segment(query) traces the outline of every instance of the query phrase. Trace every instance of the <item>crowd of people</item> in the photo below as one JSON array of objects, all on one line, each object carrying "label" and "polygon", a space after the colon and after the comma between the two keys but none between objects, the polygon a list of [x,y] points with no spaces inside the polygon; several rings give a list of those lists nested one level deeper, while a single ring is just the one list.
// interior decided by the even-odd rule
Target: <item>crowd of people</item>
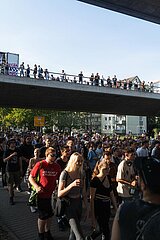
[{"label": "crowd of people", "polygon": [[[9,132],[0,137],[0,166],[2,174],[2,183],[3,187],[8,187],[9,200],[9,204],[13,205],[16,204],[14,197],[14,191],[23,191],[22,186],[22,181],[25,181],[28,188],[28,192],[30,195],[32,185],[37,190],[38,196],[37,208],[31,207],[31,212],[38,211],[38,239],[53,239],[50,229],[54,212],[53,205],[53,196],[57,195],[58,198],[66,198],[70,200],[64,215],[57,217],[60,232],[70,227],[69,240],[73,239],[80,240],[84,239],[89,240],[95,239],[101,235],[102,240],[139,239],[145,236],[147,240],[153,238],[147,238],[155,228],[148,229],[147,235],[143,229],[151,214],[157,212],[160,208],[160,144],[160,135],[155,139],[150,139],[145,135],[136,137],[129,135],[125,137],[101,135],[97,133],[91,135],[88,133],[71,135],[63,133],[54,133],[43,135],[40,133],[30,132],[18,134],[19,133]],[[84,236],[81,226],[82,215],[84,219],[91,217],[92,231],[89,236]],[[112,237],[110,233],[110,222],[111,212],[116,215],[113,225]],[[133,214],[132,226],[128,226],[130,221]],[[40,178],[38,182],[35,180],[38,173]],[[132,205],[132,199],[137,202]],[[138,220],[140,225],[135,226]],[[160,231],[158,226],[155,231]],[[137,208],[137,212],[134,212],[134,208]],[[133,234],[129,237],[130,235],[129,230]]]},{"label": "crowd of people", "polygon": [[[19,70],[19,76],[22,77],[26,77],[30,78],[32,77],[35,79],[42,79],[54,81],[69,82],[77,83],[81,84],[85,84],[93,86],[97,86],[115,88],[127,90],[131,90],[149,92],[154,92],[154,83],[152,82],[145,83],[147,82],[131,78],[121,80],[117,79],[117,76],[115,75],[112,77],[109,76],[105,78],[103,75],[101,77],[99,73],[94,74],[93,72],[90,77],[85,77],[82,71],[77,75],[66,74],[64,70],[61,71],[61,73],[57,73],[49,72],[48,69],[44,69],[39,65],[35,64],[33,69],[30,68],[29,63],[25,68],[24,62],[22,62],[19,67],[18,72]],[[9,67],[8,63],[6,63],[2,72],[7,75],[9,71]]]}]

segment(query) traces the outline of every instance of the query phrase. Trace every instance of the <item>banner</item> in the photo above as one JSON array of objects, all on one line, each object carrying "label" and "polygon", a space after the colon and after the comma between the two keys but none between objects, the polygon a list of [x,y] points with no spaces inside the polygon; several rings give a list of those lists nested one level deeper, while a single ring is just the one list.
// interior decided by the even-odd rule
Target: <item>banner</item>
[{"label": "banner", "polygon": [[7,60],[9,68],[8,74],[12,76],[17,76],[18,74],[19,57],[19,55],[17,54],[8,53],[7,56]]},{"label": "banner", "polygon": [[8,64],[9,68],[8,74],[12,76],[17,76],[18,74],[18,64],[12,63],[10,63]]}]

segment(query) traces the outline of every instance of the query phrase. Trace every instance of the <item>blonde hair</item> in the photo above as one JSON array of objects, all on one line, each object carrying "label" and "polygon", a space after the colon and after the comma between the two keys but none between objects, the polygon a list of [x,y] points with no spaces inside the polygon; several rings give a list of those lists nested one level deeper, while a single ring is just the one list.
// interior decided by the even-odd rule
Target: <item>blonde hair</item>
[{"label": "blonde hair", "polygon": [[82,172],[83,170],[83,163],[84,160],[81,154],[77,152],[74,152],[70,157],[70,158],[67,165],[65,169],[68,173],[69,172],[75,171],[77,164],[76,166],[76,162],[79,160],[82,161],[82,163],[80,167],[79,166],[79,171]]}]

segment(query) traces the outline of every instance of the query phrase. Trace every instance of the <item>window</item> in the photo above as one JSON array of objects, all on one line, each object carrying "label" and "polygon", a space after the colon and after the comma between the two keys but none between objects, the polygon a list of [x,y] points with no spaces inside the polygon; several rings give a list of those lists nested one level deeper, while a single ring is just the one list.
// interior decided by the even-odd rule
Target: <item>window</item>
[{"label": "window", "polygon": [[142,126],[143,126],[143,121],[139,121],[139,125]]}]

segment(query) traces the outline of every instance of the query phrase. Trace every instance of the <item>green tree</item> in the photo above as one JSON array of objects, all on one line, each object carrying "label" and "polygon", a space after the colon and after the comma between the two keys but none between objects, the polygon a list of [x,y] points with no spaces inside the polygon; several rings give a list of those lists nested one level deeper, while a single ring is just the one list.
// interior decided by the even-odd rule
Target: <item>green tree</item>
[{"label": "green tree", "polygon": [[16,127],[21,128],[26,127],[30,129],[30,130],[35,129],[34,124],[34,116],[44,116],[45,118],[45,127],[51,130],[52,130],[54,125],[58,130],[68,130],[70,133],[72,129],[85,129],[85,118],[86,114],[81,112],[58,111],[48,110],[30,109],[26,109],[20,108],[22,109],[16,108],[0,108],[0,121],[1,127],[5,128],[10,127]]},{"label": "green tree", "polygon": [[10,108],[0,108],[0,124],[2,131],[6,129],[7,125],[7,117],[9,113],[10,113],[12,109]]},{"label": "green tree", "polygon": [[8,126],[17,127],[21,128],[24,127],[29,127],[33,126],[33,114],[32,110],[28,109],[25,109],[13,108],[10,113],[9,112],[7,116],[6,117],[6,122]]}]

